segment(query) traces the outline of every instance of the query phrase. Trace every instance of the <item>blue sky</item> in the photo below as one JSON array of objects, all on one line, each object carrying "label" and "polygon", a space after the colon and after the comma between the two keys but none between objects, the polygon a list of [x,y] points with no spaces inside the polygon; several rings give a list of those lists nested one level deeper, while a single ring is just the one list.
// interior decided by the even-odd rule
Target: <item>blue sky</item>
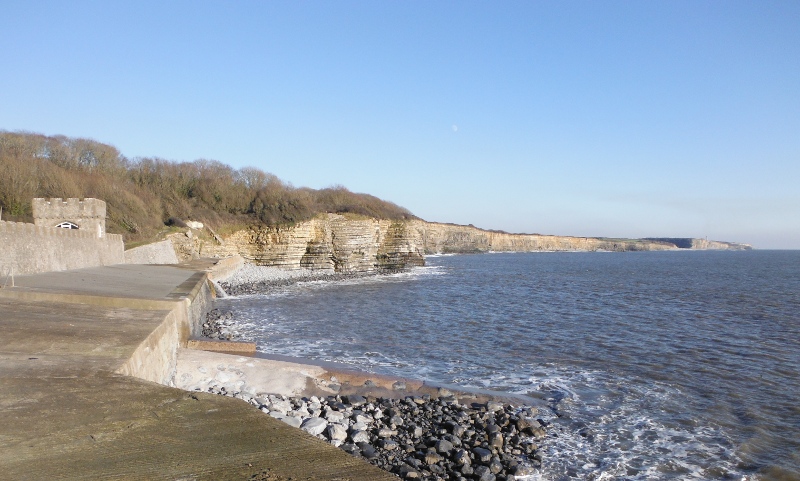
[{"label": "blue sky", "polygon": [[747,242],[761,248],[800,248],[800,2],[692,1],[654,2],[423,2],[419,1],[309,2],[45,2],[0,1],[0,129],[88,137],[117,146],[127,157],[152,156],[175,160],[215,159],[236,167],[257,166],[296,186],[319,188],[337,184],[393,201],[425,219],[511,231],[586,236],[682,236]]}]

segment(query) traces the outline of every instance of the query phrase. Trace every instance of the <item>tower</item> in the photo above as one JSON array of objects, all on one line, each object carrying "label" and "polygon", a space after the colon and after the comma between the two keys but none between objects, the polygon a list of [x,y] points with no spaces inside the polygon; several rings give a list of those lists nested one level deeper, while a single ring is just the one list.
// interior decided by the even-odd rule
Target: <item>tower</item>
[{"label": "tower", "polygon": [[101,238],[105,236],[106,203],[102,200],[91,198],[80,199],[74,198],[63,199],[59,198],[34,198],[32,202],[34,224],[38,226],[78,229],[96,233],[97,237]]}]

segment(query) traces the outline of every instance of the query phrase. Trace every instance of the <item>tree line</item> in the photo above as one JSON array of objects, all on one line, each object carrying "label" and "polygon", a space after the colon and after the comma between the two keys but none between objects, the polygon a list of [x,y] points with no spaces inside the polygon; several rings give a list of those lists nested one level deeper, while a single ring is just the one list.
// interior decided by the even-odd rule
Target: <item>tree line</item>
[{"label": "tree line", "polygon": [[168,225],[181,224],[183,220],[199,220],[222,230],[254,224],[271,226],[288,225],[307,220],[321,213],[349,213],[384,219],[414,218],[409,211],[397,205],[367,194],[352,193],[341,185],[323,189],[296,188],[282,181],[274,175],[253,167],[235,169],[218,161],[201,159],[190,162],[178,162],[157,158],[126,158],[113,146],[89,139],[42,135],[37,133],[0,131],[0,206],[3,220],[32,222],[31,199],[38,197],[84,198],[93,197],[107,202],[107,231],[122,234],[128,243],[153,239]]}]

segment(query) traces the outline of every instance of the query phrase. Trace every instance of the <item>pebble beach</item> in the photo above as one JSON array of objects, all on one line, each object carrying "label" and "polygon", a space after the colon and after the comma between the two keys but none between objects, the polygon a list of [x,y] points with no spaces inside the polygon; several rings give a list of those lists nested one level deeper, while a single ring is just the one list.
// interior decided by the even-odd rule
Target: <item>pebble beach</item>
[{"label": "pebble beach", "polygon": [[289,270],[267,266],[258,266],[251,264],[245,264],[229,277],[217,281],[224,290],[225,294],[231,296],[254,295],[267,293],[272,290],[303,282],[325,282],[349,280],[378,275],[378,273],[339,273],[331,271],[319,271],[304,269]]},{"label": "pebble beach", "polygon": [[[411,393],[399,393],[397,398],[350,395],[322,397],[253,396],[245,393],[227,391],[224,387],[212,386],[207,390],[215,394],[240,398],[266,414],[304,431],[405,479],[468,481],[512,481],[520,479],[532,479],[542,462],[538,442],[546,437],[546,422],[538,414],[537,408],[492,401],[477,403],[461,402],[454,396],[415,395]],[[231,276],[218,282],[228,296],[264,294],[299,282],[340,281],[378,274],[321,273],[305,270],[290,270],[246,264]],[[236,340],[236,321],[230,313],[214,309],[208,315],[203,327],[203,336],[213,339]]]},{"label": "pebble beach", "polygon": [[269,415],[346,451],[405,479],[467,481],[511,481],[529,478],[542,463],[537,441],[546,436],[545,421],[537,417],[536,408],[494,402],[461,404],[452,396],[433,398],[427,395],[392,399],[358,395],[302,398],[270,395],[259,398],[209,387],[211,393],[240,398]]}]

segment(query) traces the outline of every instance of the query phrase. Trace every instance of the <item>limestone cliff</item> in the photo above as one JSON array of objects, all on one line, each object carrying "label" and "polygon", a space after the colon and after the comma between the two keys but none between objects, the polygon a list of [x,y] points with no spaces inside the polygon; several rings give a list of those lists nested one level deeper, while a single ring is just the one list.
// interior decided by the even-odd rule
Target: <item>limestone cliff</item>
[{"label": "limestone cliff", "polygon": [[411,234],[406,221],[394,221],[333,214],[329,214],[289,227],[252,227],[238,231],[224,238],[222,243],[204,240],[196,235],[189,238],[181,234],[171,237],[180,257],[239,255],[257,264],[274,266],[291,269],[303,268],[344,272],[359,272],[401,268],[424,264],[422,247]]},{"label": "limestone cliff", "polygon": [[646,240],[667,242],[675,244],[678,248],[698,250],[751,250],[752,246],[748,244],[718,241],[696,238],[651,238]]},{"label": "limestone cliff", "polygon": [[444,253],[518,252],[559,251],[631,251],[668,250],[677,248],[674,244],[655,240],[623,239],[611,239],[530,234],[511,234],[503,232],[489,231],[470,226],[435,223],[414,220],[408,222],[417,234],[417,238],[425,254]]},{"label": "limestone cliff", "polygon": [[426,222],[421,220],[390,221],[349,215],[327,214],[291,227],[252,227],[238,231],[225,237],[176,234],[171,239],[181,259],[202,256],[226,256],[238,254],[254,263],[292,269],[304,268],[342,272],[357,272],[387,270],[424,265],[424,255],[440,253],[525,252],[550,251],[638,251],[671,250],[680,248],[701,249],[718,249],[749,248],[745,245],[695,239],[615,239],[527,234],[513,234],[484,230],[469,226]]}]

